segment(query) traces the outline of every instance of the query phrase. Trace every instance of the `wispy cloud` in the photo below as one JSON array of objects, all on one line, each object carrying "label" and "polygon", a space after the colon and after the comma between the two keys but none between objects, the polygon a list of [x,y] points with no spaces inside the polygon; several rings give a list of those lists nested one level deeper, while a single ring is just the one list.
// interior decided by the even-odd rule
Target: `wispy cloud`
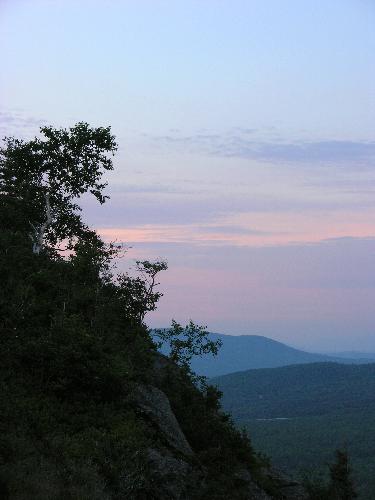
[{"label": "wispy cloud", "polygon": [[167,224],[171,225],[180,224],[217,224],[220,218],[236,214],[251,214],[254,219],[261,214],[266,214],[270,218],[277,218],[281,214],[288,216],[292,214],[304,213],[309,217],[319,217],[321,213],[329,213],[339,217],[339,214],[349,212],[366,218],[365,214],[374,209],[375,205],[375,197],[367,195],[360,197],[347,195],[347,198],[336,197],[331,196],[330,192],[324,197],[316,199],[311,198],[291,197],[283,198],[276,193],[272,196],[239,194],[234,196],[220,192],[211,196],[182,195],[178,193],[158,192],[148,191],[144,192],[140,191],[122,191],[111,193],[111,199],[103,206],[96,204],[94,199],[88,198],[81,201],[85,213],[90,215],[91,224],[102,227],[138,227],[145,224]]},{"label": "wispy cloud", "polygon": [[249,275],[256,276],[260,274],[263,285],[272,286],[278,286],[282,285],[292,289],[301,288],[346,288],[350,289],[361,288],[375,288],[375,269],[372,263],[375,250],[375,237],[340,237],[324,239],[316,242],[302,242],[292,245],[253,246],[235,245],[226,245],[197,247],[194,243],[164,242],[153,243],[145,242],[139,242],[134,250],[143,251],[150,256],[163,255],[168,256],[168,260],[176,266],[183,266],[187,255],[194,257],[194,264],[199,273],[203,269],[222,269],[226,266],[229,272],[245,272]]},{"label": "wispy cloud", "polygon": [[98,225],[100,233],[108,239],[117,239],[131,244],[143,242],[154,243],[182,243],[198,245],[226,245],[252,247],[287,246],[291,245],[316,243],[326,239],[350,237],[357,238],[370,238],[375,236],[375,227],[371,220],[366,221],[361,213],[357,214],[348,212],[346,214],[323,211],[319,214],[298,213],[245,213],[219,218],[215,221],[203,223],[166,224],[154,223],[149,222],[138,226],[118,225]]},{"label": "wispy cloud", "polygon": [[274,233],[254,229],[243,226],[237,225],[217,225],[213,224],[208,226],[204,226],[199,229],[200,231],[208,234],[213,233],[213,234],[234,235],[262,235],[266,236]]},{"label": "wispy cloud", "polygon": [[310,180],[302,185],[308,187],[333,189],[347,194],[364,195],[370,195],[372,200],[374,199],[375,189],[375,178],[371,175],[367,175],[362,178],[357,175],[346,178],[337,178],[337,175],[333,178],[321,178],[318,180]]},{"label": "wispy cloud", "polygon": [[211,133],[200,133],[189,135],[184,135],[180,133],[173,133],[151,138],[156,143],[163,146],[183,148],[187,151],[196,152],[223,157],[233,157],[270,162],[306,163],[326,163],[343,164],[354,163],[362,165],[373,165],[375,158],[375,141],[324,140],[318,141],[305,141],[259,140],[256,136],[258,131],[254,129],[247,129],[237,128],[225,134]]},{"label": "wispy cloud", "polygon": [[238,334],[259,334],[281,339],[319,339],[323,342],[330,338],[333,346],[337,344],[336,331],[356,343],[361,342],[374,346],[374,324],[373,305],[375,298],[375,268],[372,263],[375,250],[375,238],[359,238],[330,239],[313,243],[303,243],[292,245],[261,247],[252,247],[228,245],[212,245],[200,246],[190,243],[136,243],[128,258],[157,258],[161,255],[168,260],[169,270],[161,276],[161,291],[168,290],[161,301],[158,310],[147,318],[151,326],[163,326],[170,323],[170,310],[178,321],[186,321],[194,311],[194,319],[209,326],[210,330]]},{"label": "wispy cloud", "polygon": [[[347,162],[373,162],[375,159],[375,142],[361,142],[333,140],[333,141],[308,142],[302,143],[278,144],[260,144],[255,152],[259,159],[266,160],[305,162],[332,162],[336,163]],[[239,153],[246,156],[247,152],[251,156],[253,149],[244,147]]]},{"label": "wispy cloud", "polygon": [[190,190],[183,187],[175,186],[168,184],[163,184],[159,183],[153,184],[126,184],[123,183],[112,186],[111,190],[114,194],[129,195],[136,194],[149,195],[161,195],[166,194],[171,195],[175,194],[178,195],[185,194],[183,195],[197,193],[191,189]]},{"label": "wispy cloud", "polygon": [[192,244],[198,246],[214,245],[255,246],[260,246],[267,245],[267,239],[271,245],[278,241],[282,242],[285,236],[278,236],[278,232],[257,230],[240,226],[222,225],[210,225],[206,226],[198,225],[169,225],[151,224],[135,228],[99,228],[98,230],[101,235],[109,240],[121,241],[131,245],[141,243],[153,243],[157,244],[168,243],[174,244],[179,243]]},{"label": "wispy cloud", "polygon": [[0,112],[0,135],[3,137],[9,135],[9,136],[14,135],[18,137],[28,137],[30,133],[34,134],[38,132],[39,127],[47,123],[45,120],[27,115],[23,110],[6,110],[2,109]]}]

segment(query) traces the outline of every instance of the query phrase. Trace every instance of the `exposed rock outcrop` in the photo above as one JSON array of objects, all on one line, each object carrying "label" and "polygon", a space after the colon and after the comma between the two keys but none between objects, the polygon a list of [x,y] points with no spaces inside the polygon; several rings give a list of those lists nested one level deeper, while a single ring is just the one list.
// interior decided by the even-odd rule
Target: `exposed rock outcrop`
[{"label": "exposed rock outcrop", "polygon": [[[132,393],[132,400],[142,418],[155,430],[158,437],[158,442],[147,450],[148,467],[154,500],[204,500],[212,497],[206,496],[207,472],[199,461],[182,430],[180,425],[172,409],[169,399],[161,389],[153,385],[147,384],[135,384]],[[249,467],[244,463],[235,475],[235,479],[242,485],[243,500],[273,500],[278,497],[287,500],[302,500],[307,498],[301,486],[279,472],[271,469],[264,471],[264,475],[273,485],[277,485],[278,495],[276,496],[266,492],[254,479]],[[153,383],[160,385],[165,373],[171,370],[177,374],[179,369],[167,358],[158,354],[155,358]],[[225,496],[221,496],[221,500],[226,500]],[[229,496],[227,500],[233,500]]]},{"label": "exposed rock outcrop", "polygon": [[154,386],[137,384],[133,388],[132,398],[133,402],[143,416],[157,432],[161,445],[157,448],[149,448],[147,452],[149,479],[153,486],[154,500],[189,500],[193,498],[199,498],[199,492],[204,482],[204,473],[195,459],[194,454],[171,408],[170,402],[164,392]]},{"label": "exposed rock outcrop", "polygon": [[138,384],[134,386],[133,396],[134,402],[149,420],[157,427],[167,444],[183,455],[188,456],[192,456],[193,452],[182,431],[172,410],[167,396],[159,389],[153,386]]},{"label": "exposed rock outcrop", "polygon": [[189,463],[183,457],[176,457],[171,454],[170,450],[164,449],[149,449],[148,455],[152,481],[157,499],[184,500],[189,500],[199,498],[199,490],[201,490],[204,480],[204,476],[198,468]]}]

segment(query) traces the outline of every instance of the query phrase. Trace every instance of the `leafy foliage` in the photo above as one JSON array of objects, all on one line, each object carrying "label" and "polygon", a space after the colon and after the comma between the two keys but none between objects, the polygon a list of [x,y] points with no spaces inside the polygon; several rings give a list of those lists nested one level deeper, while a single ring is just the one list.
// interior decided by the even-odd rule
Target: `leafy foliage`
[{"label": "leafy foliage", "polygon": [[[119,285],[113,273],[112,263],[119,250],[115,245],[105,243],[83,224],[74,200],[89,190],[102,204],[106,197],[101,193],[105,185],[99,181],[103,171],[113,167],[106,153],[115,151],[115,142],[108,129],[92,129],[86,124],[79,124],[68,131],[43,128],[44,140],[36,139],[27,143],[9,138],[1,152],[0,171],[1,230],[0,235],[0,353],[2,360],[0,371],[0,415],[2,442],[0,454],[0,477],[3,498],[75,498],[80,497],[101,498],[123,496],[127,487],[121,479],[120,469],[125,467],[138,483],[146,481],[140,460],[148,439],[147,431],[127,400],[130,383],[145,380],[151,361],[153,346],[139,312],[149,310],[148,301],[134,303],[124,296],[124,287]],[[50,195],[52,221],[45,231],[42,253],[32,251],[29,234],[32,227],[41,228],[45,220],[45,193]],[[71,254],[61,257],[56,244],[68,237]],[[134,289],[140,280],[134,278],[127,281],[128,289]]]},{"label": "leafy foliage", "polygon": [[[68,130],[45,127],[41,129],[42,137],[26,143],[9,137],[0,153],[0,354],[0,497],[22,500],[30,498],[66,500],[79,498],[140,500],[153,497],[146,450],[159,443],[155,431],[134,405],[131,395],[134,384],[153,382],[156,347],[144,322],[145,314],[155,309],[161,293],[157,291],[157,274],[167,268],[166,262],[138,261],[137,266],[138,275],[116,274],[113,262],[120,250],[116,245],[106,243],[82,221],[76,199],[90,191],[102,204],[105,200],[102,172],[113,168],[108,154],[115,152],[116,144],[109,128],[93,129],[83,122]],[[241,463],[260,469],[249,440],[234,428],[228,417],[218,411],[220,392],[206,384],[201,391],[192,382],[193,376],[188,366],[192,356],[217,351],[218,344],[207,339],[205,330],[191,323],[184,329],[175,322],[168,336],[172,350],[174,372],[162,384],[185,434],[208,471],[207,484],[209,499],[222,498],[222,492],[239,491],[234,498],[246,498],[244,483],[235,474]],[[67,239],[69,253],[61,254],[58,246]]]},{"label": "leafy foliage", "polygon": [[220,401],[221,393],[213,386],[205,384],[198,386],[192,382],[191,373],[185,365],[178,370],[174,363],[169,365],[165,377],[161,383],[161,388],[167,395],[178,421],[200,464],[204,466],[207,472],[205,489],[198,498],[243,500],[248,498],[247,484],[241,477],[241,471],[251,470],[253,477],[262,485],[264,480],[263,469],[269,465],[264,459],[256,455],[246,432],[236,429],[228,415],[220,411]]},{"label": "leafy foliage", "polygon": [[85,228],[79,214],[80,208],[74,200],[89,191],[100,203],[104,203],[107,197],[103,193],[106,184],[100,181],[104,171],[113,169],[109,154],[113,154],[117,148],[114,138],[110,133],[110,128],[90,128],[88,124],[82,122],[69,129],[56,129],[52,127],[41,127],[42,137],[27,142],[13,138],[5,138],[5,145],[0,151],[0,189],[1,197],[0,212],[5,227],[16,229],[31,235],[35,245],[43,246],[44,240],[51,244],[80,235]]},{"label": "leafy foliage", "polygon": [[134,278],[127,273],[118,274],[117,279],[117,283],[118,295],[123,302],[124,308],[129,318],[136,322],[143,321],[146,313],[156,309],[156,305],[163,294],[156,290],[156,286],[160,283],[156,283],[156,277],[158,273],[167,269],[167,263],[164,261],[159,261],[153,262],[146,260],[144,261],[136,261],[136,269],[140,275]]},{"label": "leafy foliage", "polygon": [[351,477],[351,469],[349,463],[349,459],[347,450],[343,449],[344,450],[336,449],[336,461],[329,467],[330,471],[330,482],[328,488],[330,498],[337,500],[352,500],[357,497]]},{"label": "leafy foliage", "polygon": [[200,326],[191,321],[184,327],[172,319],[172,324],[171,328],[154,330],[154,337],[158,339],[158,348],[166,344],[169,348],[169,357],[178,364],[186,367],[190,366],[190,362],[193,357],[208,354],[217,355],[219,349],[222,341],[218,340],[214,341],[208,338],[209,334],[205,326]]},{"label": "leafy foliage", "polygon": [[349,457],[346,449],[337,449],[335,453],[336,461],[329,466],[329,479],[328,481],[321,477],[309,478],[305,478],[305,486],[309,496],[309,500],[354,500],[358,496],[355,490],[351,476],[351,469],[349,465]]}]

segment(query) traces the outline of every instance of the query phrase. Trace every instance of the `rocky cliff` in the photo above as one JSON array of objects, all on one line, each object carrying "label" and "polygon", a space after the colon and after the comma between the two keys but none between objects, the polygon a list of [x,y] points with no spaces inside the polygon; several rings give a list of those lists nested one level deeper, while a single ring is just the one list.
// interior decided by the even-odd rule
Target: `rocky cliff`
[{"label": "rocky cliff", "polygon": [[[233,449],[227,458],[224,450],[228,444],[223,443],[227,431],[231,424],[217,409],[208,413],[213,426],[219,422],[223,424],[222,435],[216,435],[217,441],[209,443],[209,449],[203,449],[190,443],[183,429],[189,427],[188,432],[194,441],[194,429],[207,426],[207,413],[203,412],[197,422],[190,422],[187,427],[187,421],[179,422],[180,409],[177,400],[182,396],[175,392],[176,382],[181,383],[181,392],[185,392],[189,383],[183,373],[164,356],[157,354],[155,358],[151,384],[134,384],[131,399],[137,410],[138,414],[154,432],[158,439],[146,450],[146,457],[148,473],[148,480],[152,486],[154,500],[226,499],[261,500],[281,499],[300,500],[307,498],[301,486],[265,464],[257,463],[253,460],[241,460],[241,456],[233,457]],[[217,477],[221,474],[230,484],[230,491],[226,488],[214,488],[213,483],[221,480]],[[211,452],[211,460],[216,462],[217,471],[213,470],[212,463],[208,465],[206,454]],[[196,390],[191,386],[187,392]],[[186,413],[190,413],[191,407],[186,409]],[[166,396],[169,391],[171,400]]]}]

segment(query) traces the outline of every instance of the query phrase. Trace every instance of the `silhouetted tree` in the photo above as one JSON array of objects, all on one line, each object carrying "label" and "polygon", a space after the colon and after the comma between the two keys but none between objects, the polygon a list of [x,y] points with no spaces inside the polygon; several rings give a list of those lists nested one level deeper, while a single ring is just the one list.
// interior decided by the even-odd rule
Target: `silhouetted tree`
[{"label": "silhouetted tree", "polygon": [[14,230],[21,231],[31,237],[34,253],[39,254],[45,242],[52,244],[81,234],[85,227],[79,214],[80,208],[74,201],[89,191],[102,205],[107,197],[103,193],[106,183],[100,182],[104,171],[113,169],[111,156],[116,151],[117,147],[114,137],[110,132],[110,127],[91,128],[87,123],[82,122],[68,129],[56,129],[50,126],[40,128],[42,137],[27,142],[11,137],[5,139],[5,146],[0,149],[0,213],[3,225]]},{"label": "silhouetted tree", "polygon": [[355,491],[351,475],[351,466],[350,468],[348,453],[346,449],[338,449],[335,454],[336,456],[336,460],[330,467],[330,481],[328,489],[329,493],[329,498],[333,500],[351,500],[357,498],[357,494]]},{"label": "silhouetted tree", "polygon": [[173,319],[171,328],[165,329],[159,329],[154,331],[154,338],[158,339],[157,344],[160,347],[165,344],[169,349],[169,356],[172,360],[183,368],[199,383],[204,381],[205,377],[196,376],[191,370],[190,365],[191,359],[195,356],[199,356],[207,354],[217,355],[218,351],[222,344],[221,340],[214,341],[210,339],[206,327],[198,325],[191,321],[184,327]]}]

